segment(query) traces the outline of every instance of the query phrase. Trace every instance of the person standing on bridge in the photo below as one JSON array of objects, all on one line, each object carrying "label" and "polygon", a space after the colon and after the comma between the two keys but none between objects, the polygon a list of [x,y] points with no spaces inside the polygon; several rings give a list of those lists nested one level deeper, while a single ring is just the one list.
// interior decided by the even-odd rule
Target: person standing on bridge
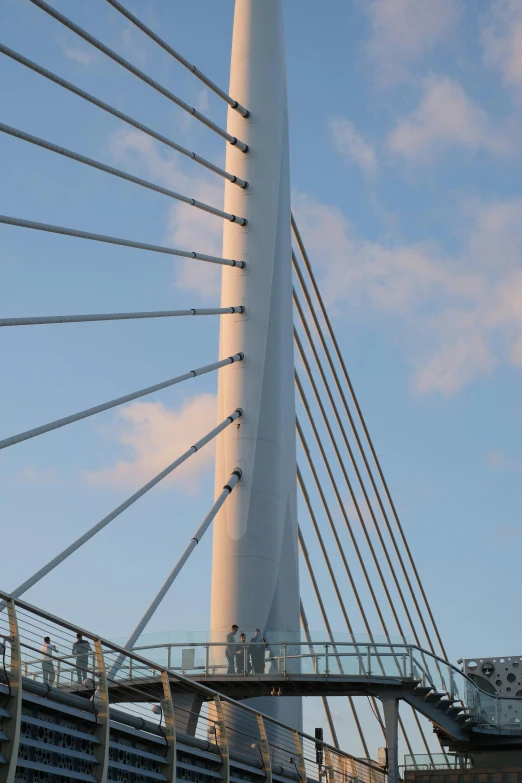
[{"label": "person standing on bridge", "polygon": [[58,652],[57,647],[51,643],[50,637],[46,636],[43,644],[41,647],[41,651],[43,655],[42,661],[43,683],[49,687],[53,687],[55,678],[55,670],[53,662],[53,652]]},{"label": "person standing on bridge", "polygon": [[225,653],[228,663],[228,667],[227,674],[236,674],[236,656],[239,646],[236,642],[236,635],[239,627],[235,624],[231,626],[231,631],[227,634],[226,639],[227,645],[225,649]]},{"label": "person standing on bridge", "polygon": [[241,632],[240,637],[240,642],[237,646],[236,660],[237,672],[239,674],[243,674],[247,668],[247,667],[244,665],[248,663],[248,648],[246,642],[246,634]]},{"label": "person standing on bridge", "polygon": [[87,678],[88,672],[88,655],[92,650],[90,643],[86,639],[85,640],[80,632],[76,633],[77,640],[72,647],[72,653],[76,658],[76,673],[78,684],[83,684]]},{"label": "person standing on bridge", "polygon": [[265,649],[269,646],[265,638],[261,636],[260,630],[256,628],[253,636],[250,640],[249,649],[249,655],[254,673],[263,674],[265,667]]}]

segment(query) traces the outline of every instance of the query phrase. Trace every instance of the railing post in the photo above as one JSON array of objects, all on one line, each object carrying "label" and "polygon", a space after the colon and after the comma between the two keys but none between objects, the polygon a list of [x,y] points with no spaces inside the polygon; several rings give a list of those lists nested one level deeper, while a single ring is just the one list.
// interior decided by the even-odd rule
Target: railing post
[{"label": "railing post", "polygon": [[176,783],[177,773],[176,729],[175,726],[175,716],[169,679],[167,671],[162,670],[161,674],[163,687],[164,699],[162,707],[165,721],[165,737],[167,744],[166,766],[163,771],[167,779],[168,783]]},{"label": "railing post", "polygon": [[216,734],[216,740],[221,756],[222,761],[221,774],[223,783],[230,783],[230,767],[229,750],[226,727],[222,705],[220,697],[217,694],[214,698],[214,704],[218,720],[216,722],[217,729]]},{"label": "railing post", "polygon": [[243,676],[246,677],[248,673],[247,669],[248,661],[248,646],[245,644],[243,647]]},{"label": "railing post", "polygon": [[7,763],[0,766],[0,783],[14,783],[18,757],[22,702],[21,650],[14,599],[6,600],[9,623],[10,641],[10,664],[6,672],[8,679],[9,696],[6,706],[9,716],[3,717],[3,728],[9,739],[2,743],[2,753],[6,759]]},{"label": "railing post", "polygon": [[109,730],[110,726],[108,682],[106,672],[102,646],[99,639],[94,639],[93,641],[96,658],[98,681],[98,685],[93,698],[93,706],[96,716],[96,724],[94,732],[94,736],[98,741],[94,751],[99,763],[93,766],[93,775],[95,776],[97,783],[106,783],[108,771],[109,751]]},{"label": "railing post", "polygon": [[307,783],[307,779],[306,768],[299,734],[297,730],[292,730],[296,751],[298,762],[297,767],[301,783]]},{"label": "railing post", "polygon": [[286,677],[287,675],[287,646],[285,642],[283,645],[283,676]]},{"label": "railing post", "polygon": [[327,783],[336,783],[335,774],[330,751],[328,747],[324,746],[324,754],[327,779]]},{"label": "railing post", "polygon": [[409,656],[410,678],[413,679],[414,677],[413,664],[413,651],[411,645],[408,649],[409,655]]},{"label": "railing post", "polygon": [[371,676],[371,647],[368,643],[367,652],[367,676]]},{"label": "railing post", "polygon": [[171,645],[169,644],[167,648],[167,669],[171,669]]},{"label": "railing post", "polygon": [[210,650],[208,642],[205,646],[205,677],[207,677],[209,673],[209,664]]},{"label": "railing post", "polygon": [[325,677],[329,677],[329,658],[328,653],[329,645],[325,643]]},{"label": "railing post", "polygon": [[272,771],[270,749],[266,732],[266,729],[262,715],[257,714],[257,720],[259,728],[260,738],[261,742],[260,747],[265,774],[265,783],[272,783]]}]

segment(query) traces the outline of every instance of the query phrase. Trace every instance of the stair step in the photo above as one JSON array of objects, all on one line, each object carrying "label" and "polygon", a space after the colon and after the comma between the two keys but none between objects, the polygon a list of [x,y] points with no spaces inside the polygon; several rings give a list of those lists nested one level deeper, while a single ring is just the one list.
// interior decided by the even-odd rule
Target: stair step
[{"label": "stair step", "polygon": [[455,703],[455,700],[446,697],[442,699],[435,705],[437,709],[441,709],[446,711],[451,705]]},{"label": "stair step", "polygon": [[471,729],[475,726],[479,725],[480,721],[475,718],[470,718],[468,721],[463,724],[463,728],[466,729]]},{"label": "stair step", "polygon": [[462,712],[456,716],[454,720],[459,723],[463,723],[471,718],[469,712]]},{"label": "stair step", "polygon": [[414,690],[415,694],[420,696],[423,697],[425,696],[432,691],[433,691],[433,688],[429,686],[417,686]]},{"label": "stair step", "polygon": [[458,714],[464,710],[465,709],[461,706],[463,705],[455,704],[445,710],[445,714],[449,716],[454,719]]},{"label": "stair step", "polygon": [[433,691],[425,696],[425,701],[431,703],[435,702],[436,703],[440,702],[441,701],[446,698],[447,698],[447,694]]}]

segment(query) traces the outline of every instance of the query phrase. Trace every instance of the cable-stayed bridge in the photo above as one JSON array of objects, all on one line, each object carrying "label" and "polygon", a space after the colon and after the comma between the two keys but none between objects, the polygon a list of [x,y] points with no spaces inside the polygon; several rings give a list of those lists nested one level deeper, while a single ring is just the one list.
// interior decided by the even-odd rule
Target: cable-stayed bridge
[{"label": "cable-stayed bridge", "polygon": [[[154,244],[146,240],[97,233],[92,225],[64,226],[42,222],[35,214],[0,215],[3,232],[17,228],[66,237],[141,251],[145,257],[175,256],[222,269],[221,302],[212,308],[35,316],[0,317],[0,327],[44,326],[132,320],[220,316],[220,352],[213,363],[181,368],[177,375],[78,410],[18,433],[1,435],[0,449],[24,448],[24,442],[209,373],[218,372],[218,421],[188,451],[172,455],[173,461],[30,576],[20,572],[20,584],[2,594],[3,675],[0,780],[81,780],[248,779],[380,779],[385,767],[363,760],[376,757],[361,704],[368,704],[388,753],[386,771],[392,782],[398,778],[398,741],[410,755],[423,754],[434,763],[433,726],[450,765],[447,749],[463,755],[476,748],[520,747],[518,701],[488,696],[450,663],[346,366],[303,239],[291,211],[288,124],[281,0],[236,0],[229,94],[217,85],[118,0],[105,1],[141,34],[148,37],[229,106],[226,129],[106,45],[94,21],[89,31],[44,0],[26,0],[38,9],[227,143],[224,169],[32,60],[31,53],[0,43],[2,58],[32,72],[35,92],[43,79],[57,87],[72,107],[79,99],[207,170],[225,185],[223,209],[143,178],[1,121],[0,131],[18,142],[71,160],[71,182],[83,166],[185,205],[224,223],[222,256],[188,248]],[[215,440],[215,500],[203,520],[194,520],[194,533],[122,647],[25,603],[23,596],[159,483]],[[145,630],[182,569],[198,569],[195,548],[213,527],[211,625],[207,642],[141,649]],[[302,733],[301,696],[321,698],[331,742]],[[233,617],[241,629],[261,627],[263,671],[253,671],[250,647],[237,639],[224,643]],[[343,753],[331,701],[332,696],[346,699],[355,754]],[[302,585],[309,584],[324,625],[321,637],[311,632]],[[343,618],[345,640],[334,633],[333,616]],[[71,653],[77,633],[82,633],[86,652]],[[249,708],[238,703],[255,698]]]}]

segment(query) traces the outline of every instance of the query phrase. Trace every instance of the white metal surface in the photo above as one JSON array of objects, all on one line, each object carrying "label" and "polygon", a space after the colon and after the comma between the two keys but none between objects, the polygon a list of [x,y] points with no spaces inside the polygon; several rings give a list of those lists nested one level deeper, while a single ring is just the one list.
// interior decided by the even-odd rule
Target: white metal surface
[{"label": "white metal surface", "polygon": [[[211,614],[212,639],[222,641],[233,622],[247,633],[258,627],[269,637],[272,631],[291,639],[299,634],[299,596],[296,501],[295,406],[293,383],[292,304],[287,100],[281,0],[236,0],[231,68],[230,93],[252,112],[248,121],[229,110],[228,131],[245,139],[250,151],[246,154],[228,146],[226,163],[250,184],[245,191],[225,185],[225,208],[247,216],[248,226],[225,225],[223,250],[248,263],[245,270],[234,270],[234,275],[222,274],[222,302],[234,301],[246,306],[248,315],[221,319],[220,356],[230,353],[230,346],[249,354],[239,371],[219,374],[218,417],[229,407],[232,399],[246,411],[240,426],[224,434],[218,445],[216,467],[216,493],[220,491],[232,464],[244,470],[241,484],[215,520],[214,535]],[[297,727],[300,722],[300,700],[269,699],[260,708]]]}]

